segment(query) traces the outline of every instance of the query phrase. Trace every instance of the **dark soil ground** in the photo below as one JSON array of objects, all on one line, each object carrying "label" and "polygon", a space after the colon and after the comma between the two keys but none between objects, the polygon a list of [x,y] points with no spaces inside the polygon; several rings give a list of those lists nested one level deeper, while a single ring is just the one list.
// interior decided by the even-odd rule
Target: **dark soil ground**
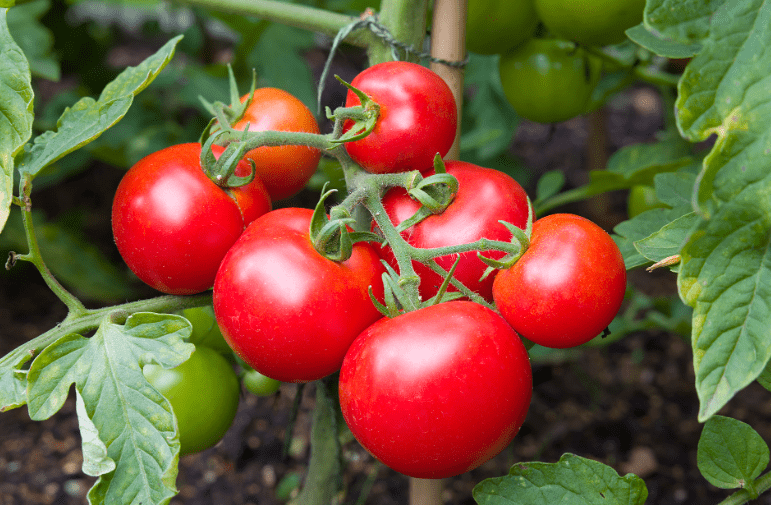
[{"label": "dark soil ground", "polygon": [[[698,408],[689,343],[685,337],[660,331],[635,332],[609,346],[589,348],[569,359],[553,355],[551,359],[534,362],[534,395],[528,417],[516,439],[503,453],[478,469],[444,482],[444,504],[472,505],[471,490],[482,479],[506,474],[514,462],[535,460],[553,462],[566,452],[602,461],[622,474],[632,472],[644,478],[649,492],[648,504],[662,505],[719,503],[728,493],[710,486],[700,475],[696,463],[696,447],[702,427],[696,420]],[[229,504],[272,505],[282,503],[305,469],[308,456],[309,415],[313,405],[313,387],[306,388],[289,456],[281,458],[290,409],[297,389],[285,384],[277,396],[261,399],[245,392],[234,424],[219,446],[181,459],[177,484],[181,492],[171,503],[182,505]],[[82,457],[73,397],[58,414],[43,422],[31,422],[24,407],[0,414],[0,505],[84,504],[93,479],[81,473]],[[11,274],[3,273],[0,288],[0,354],[54,326],[66,313],[29,267],[19,266]],[[577,118],[554,128],[523,122],[514,139],[512,150],[536,171],[563,168],[572,186],[585,181],[588,153],[587,118]],[[345,504],[402,505],[408,504],[408,479],[376,463],[354,440],[346,445]],[[638,88],[611,102],[599,119],[611,134],[601,152],[608,153],[622,145],[647,140],[660,126],[661,104],[649,88]],[[755,383],[737,396],[722,413],[750,423],[766,441],[771,441],[771,405],[766,391]],[[624,217],[624,194],[615,194],[580,209],[609,228]],[[629,282],[646,293],[675,295],[674,276],[633,271]],[[93,196],[94,237],[109,246],[109,201]],[[70,196],[93,186],[94,178],[113,188],[121,173],[96,169],[71,182]],[[771,504],[770,495],[756,501]],[[45,199],[53,208],[59,203]]]}]

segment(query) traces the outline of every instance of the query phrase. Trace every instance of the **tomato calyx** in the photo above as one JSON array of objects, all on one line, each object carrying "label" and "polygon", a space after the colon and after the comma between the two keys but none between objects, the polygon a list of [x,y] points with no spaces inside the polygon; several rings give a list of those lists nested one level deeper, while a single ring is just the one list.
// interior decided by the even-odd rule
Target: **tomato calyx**
[{"label": "tomato calyx", "polygon": [[362,91],[335,75],[335,78],[350,90],[359,98],[361,105],[357,105],[352,107],[338,107],[333,113],[328,106],[326,111],[327,119],[335,119],[334,136],[333,142],[337,144],[359,140],[370,134],[375,129],[380,112],[380,105]]},{"label": "tomato calyx", "polygon": [[498,222],[506,227],[512,234],[511,243],[514,247],[506,256],[497,260],[483,256],[479,251],[477,254],[478,258],[488,266],[483,275],[482,279],[486,278],[495,270],[511,268],[524,254],[527,250],[530,244],[530,238],[532,234],[534,215],[532,204],[528,197],[528,215],[526,228],[523,230],[512,224],[502,220]]},{"label": "tomato calyx", "polygon": [[[239,176],[235,175],[236,169],[238,165],[244,158],[248,146],[244,143],[232,143],[226,148],[219,157],[215,156],[212,150],[212,146],[216,143],[217,139],[223,132],[219,131],[208,136],[203,143],[200,159],[201,166],[206,174],[214,183],[223,188],[233,188],[243,186],[252,182],[256,175],[256,168],[254,163],[251,159],[247,159],[250,167],[250,173],[245,176]],[[203,134],[207,135],[209,126]]]},{"label": "tomato calyx", "polygon": [[396,227],[397,231],[402,232],[431,215],[441,214],[452,202],[458,190],[459,184],[457,178],[447,173],[444,163],[438,153],[434,160],[435,174],[427,177],[417,176],[410,181],[410,185],[405,188],[411,197],[421,203],[421,207],[412,216],[405,220]]},{"label": "tomato calyx", "polygon": [[342,205],[338,205],[331,208],[328,216],[325,209],[325,200],[338,190],[327,190],[325,184],[320,198],[314,210],[310,223],[309,235],[316,251],[323,256],[333,261],[340,262],[345,261],[351,257],[354,243],[362,241],[377,241],[381,240],[376,234],[368,232],[352,231],[348,228],[354,225],[356,221],[346,207]]},{"label": "tomato calyx", "polygon": [[237,84],[230,64],[227,65],[229,78],[230,104],[227,105],[220,101],[210,102],[201,96],[198,97],[204,107],[216,120],[221,125],[230,126],[242,118],[252,101],[256,87],[256,72],[253,68],[252,80],[248,100],[241,102]]}]

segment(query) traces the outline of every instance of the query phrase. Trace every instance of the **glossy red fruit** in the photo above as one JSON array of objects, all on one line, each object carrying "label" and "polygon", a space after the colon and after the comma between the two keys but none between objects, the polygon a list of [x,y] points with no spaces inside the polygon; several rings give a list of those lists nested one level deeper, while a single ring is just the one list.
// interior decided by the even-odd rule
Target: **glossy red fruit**
[{"label": "glossy red fruit", "polygon": [[382,276],[384,269],[374,248],[366,243],[355,243],[352,256],[344,262],[336,262],[326,258],[315,250],[308,234],[312,211],[308,209],[284,208],[269,213],[254,221],[234,245],[223,260],[214,285],[213,304],[217,321],[228,344],[250,366],[266,376],[284,382],[304,382],[319,379],[337,371],[350,344],[357,335],[381,316],[367,294],[370,285],[378,298],[382,299]]},{"label": "glossy red fruit", "polygon": [[343,362],[339,381],[340,403],[345,421],[358,441],[375,457],[391,468],[408,476],[422,478],[441,478],[453,476],[474,469],[500,452],[512,441],[525,419],[532,394],[532,374],[528,355],[519,337],[501,317],[486,307],[472,302],[453,301],[424,308],[389,319],[382,319],[368,328],[352,344]]},{"label": "glossy red fruit", "polygon": [[[483,238],[507,242],[511,241],[511,232],[497,221],[503,220],[523,229],[527,226],[528,209],[527,196],[523,188],[512,178],[503,172],[460,161],[446,161],[446,171],[458,179],[458,192],[450,205],[440,214],[431,216],[404,231],[402,235],[409,244],[421,248],[434,248],[469,243]],[[485,280],[479,281],[487,267],[477,256],[476,252],[463,253],[454,275],[462,283],[488,300],[492,301],[492,287],[494,276],[490,275]],[[383,205],[393,224],[398,225],[416,212],[420,206],[419,202],[411,198],[403,188],[394,188],[383,197]],[[414,267],[421,280],[420,289],[421,297],[425,300],[435,295],[444,279],[421,263],[413,262]],[[457,258],[455,254],[437,258],[437,263],[448,272]],[[396,269],[398,263],[387,245],[382,251],[383,258]],[[486,252],[487,256],[497,260],[505,254],[500,252]],[[453,286],[450,291],[456,290]]]},{"label": "glossy red fruit", "polygon": [[570,214],[553,214],[535,221],[532,232],[530,247],[514,266],[497,274],[493,286],[493,295],[497,308],[513,328],[524,337],[542,346],[554,348],[566,348],[580,345],[599,335],[615,317],[623,300],[626,287],[626,270],[621,252],[613,240],[602,228],[585,218]]},{"label": "glossy red fruit", "polygon": [[[112,207],[112,229],[116,245],[122,257],[131,270],[143,281],[154,288],[167,294],[184,295],[202,292],[212,287],[219,264],[227,251],[251,221],[271,209],[271,201],[262,183],[257,179],[242,187],[227,189],[220,188],[206,176],[200,165],[201,144],[189,143],[171,146],[146,156],[127,171],[117,188]],[[250,168],[246,162],[240,162],[235,175],[248,175]],[[215,145],[212,149],[216,156],[224,149]]]},{"label": "glossy red fruit", "polygon": [[[369,96],[380,105],[380,113],[374,130],[366,137],[357,141],[344,143],[350,157],[370,173],[389,173],[416,170],[426,171],[432,169],[434,156],[438,153],[443,157],[452,145],[456,134],[457,120],[456,102],[450,88],[438,74],[416,63],[397,61],[392,61],[373,65],[356,76],[350,84]],[[361,104],[356,94],[349,90],[346,101],[346,108]]]}]

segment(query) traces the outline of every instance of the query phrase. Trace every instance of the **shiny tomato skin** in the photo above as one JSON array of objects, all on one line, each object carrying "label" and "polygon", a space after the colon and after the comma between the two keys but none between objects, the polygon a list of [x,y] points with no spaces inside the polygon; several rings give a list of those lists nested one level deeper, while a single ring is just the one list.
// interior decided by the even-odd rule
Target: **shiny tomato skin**
[{"label": "shiny tomato skin", "polygon": [[[512,178],[503,172],[460,161],[445,161],[447,172],[458,179],[459,189],[451,204],[440,214],[431,216],[404,231],[402,235],[409,244],[421,248],[432,248],[463,244],[484,238],[507,242],[511,241],[511,233],[497,221],[503,220],[523,229],[527,226],[528,209],[527,196],[523,188]],[[494,276],[490,275],[483,282],[479,280],[488,267],[477,257],[476,252],[463,253],[453,277],[488,300],[492,301],[492,285]],[[410,198],[403,188],[393,188],[383,197],[383,205],[393,224],[397,225],[411,216],[419,209],[420,203]],[[420,289],[421,297],[425,300],[435,295],[443,279],[420,262],[412,263],[421,280]],[[448,272],[457,258],[455,254],[437,258],[437,263]],[[397,269],[396,260],[389,247],[385,246],[381,251],[384,259]],[[504,253],[490,251],[484,254],[498,260]],[[448,291],[457,291],[453,286]]]},{"label": "shiny tomato skin", "polygon": [[181,450],[182,455],[201,451],[213,446],[221,439],[231,426],[237,411],[241,389],[238,379],[230,363],[215,350],[202,346],[197,348],[189,359],[175,368],[165,369],[158,365],[152,364],[143,366],[143,373],[149,382],[169,400],[177,420],[179,430]]},{"label": "shiny tomato skin", "polygon": [[498,272],[493,285],[493,296],[496,307],[513,328],[524,337],[542,346],[554,348],[568,348],[583,344],[600,334],[614,318],[622,304],[626,287],[626,270],[621,252],[611,237],[602,228],[585,218],[570,214],[552,214],[534,222],[530,247],[513,267]]},{"label": "shiny tomato skin", "polygon": [[[212,182],[201,169],[200,160],[201,145],[196,142],[171,146],[146,156],[128,170],[117,188],[112,207],[112,228],[116,246],[127,265],[143,282],[166,294],[185,295],[202,292],[212,287],[220,261],[251,220],[271,209],[271,203],[263,184],[258,179],[245,186],[224,190]],[[240,175],[250,168],[243,161],[235,172]],[[215,145],[213,151],[218,154],[224,149]]]},{"label": "shiny tomato skin", "polygon": [[312,211],[308,209],[285,208],[273,211],[254,221],[234,245],[223,260],[214,284],[213,304],[217,321],[228,344],[250,366],[266,376],[284,382],[306,382],[321,378],[338,371],[347,348],[357,335],[381,316],[369,298],[367,287],[371,286],[377,298],[382,299],[382,276],[384,269],[374,248],[366,243],[355,243],[352,257],[341,263],[326,259],[314,249],[309,237],[309,227]]},{"label": "shiny tomato skin", "polygon": [[[265,185],[272,200],[286,199],[298,193],[306,184],[316,170],[322,153],[317,149],[305,146],[287,145],[285,146],[263,146],[247,152],[244,157],[255,162],[257,175]],[[314,115],[303,102],[284,90],[269,87],[255,89],[253,99],[240,120],[233,124],[233,129],[244,130],[249,123],[249,131],[277,131],[300,132],[319,134],[320,130]],[[249,93],[240,98],[245,103]]]},{"label": "shiny tomato skin", "polygon": [[340,404],[345,421],[361,445],[387,466],[408,476],[422,478],[442,478],[457,475],[473,469],[496,455],[510,443],[525,420],[532,395],[532,374],[528,355],[519,337],[501,317],[482,305],[465,301],[453,301],[424,308],[389,319],[382,319],[365,330],[352,344],[342,365],[339,382]]},{"label": "shiny tomato skin", "polygon": [[[442,157],[448,152],[456,136],[457,118],[456,102],[450,88],[438,74],[416,63],[397,61],[390,61],[371,66],[356,76],[351,84],[365,93],[381,106],[375,129],[366,137],[357,141],[345,143],[346,149],[351,158],[370,173],[390,173],[414,170],[426,171],[432,169],[434,156],[439,153]],[[361,104],[358,97],[349,89],[346,101],[346,108]]]}]

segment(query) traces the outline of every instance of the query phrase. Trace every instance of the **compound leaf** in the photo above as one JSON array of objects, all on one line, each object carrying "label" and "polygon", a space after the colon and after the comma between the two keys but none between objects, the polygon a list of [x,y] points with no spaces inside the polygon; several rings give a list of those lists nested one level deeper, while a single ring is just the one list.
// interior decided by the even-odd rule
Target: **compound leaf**
[{"label": "compound leaf", "polygon": [[682,250],[678,284],[681,298],[694,309],[692,340],[697,391],[700,401],[699,420],[706,421],[729,401],[736,393],[758,377],[771,358],[769,321],[771,317],[771,292],[768,288],[771,272],[771,166],[768,156],[771,150],[771,98],[766,90],[771,76],[771,53],[760,49],[771,44],[771,6],[761,0],[739,0],[725,3],[713,13],[702,51],[689,64],[680,82],[677,109],[678,126],[683,136],[695,141],[717,136],[697,178],[692,203],[700,217]]},{"label": "compound leaf", "polygon": [[567,453],[556,463],[531,462],[515,464],[506,476],[483,480],[473,489],[473,497],[479,505],[551,505],[559,503],[568,503],[572,505],[642,505],[646,500],[648,492],[643,480],[632,474],[622,477],[612,468],[599,462]]},{"label": "compound leaf", "polygon": [[190,323],[181,316],[146,313],[137,313],[130,316],[122,326],[105,320],[90,339],[76,334],[65,335],[44,349],[33,362],[28,373],[27,400],[30,416],[34,420],[47,419],[62,407],[70,388],[74,383],[80,403],[78,411],[83,439],[84,473],[100,476],[87,496],[92,504],[114,503],[140,505],[168,503],[174,495],[179,449],[176,421],[168,401],[148,383],[141,370],[145,364],[156,363],[166,368],[174,367],[188,359],[195,347],[186,342],[191,332]]},{"label": "compound leaf", "polygon": [[655,37],[685,45],[698,44],[709,34],[711,16],[726,0],[647,0],[644,12],[644,25]]}]

